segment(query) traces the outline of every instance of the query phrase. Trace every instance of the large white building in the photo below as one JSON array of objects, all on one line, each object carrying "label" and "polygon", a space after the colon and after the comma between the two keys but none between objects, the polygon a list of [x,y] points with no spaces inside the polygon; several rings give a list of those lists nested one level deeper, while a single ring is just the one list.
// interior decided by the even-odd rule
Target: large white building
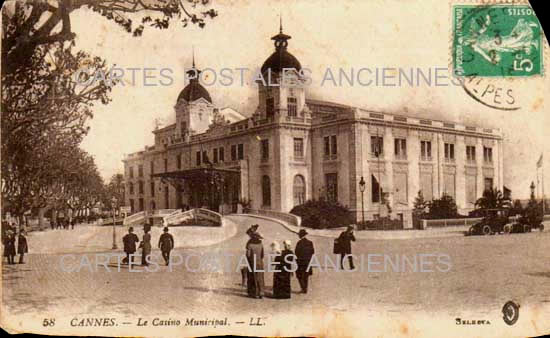
[{"label": "large white building", "polygon": [[[196,80],[191,80],[178,96],[175,107],[176,123],[154,131],[155,144],[125,157],[126,203],[135,211],[203,206],[226,213],[236,211],[238,203],[248,199],[252,208],[287,212],[308,199],[326,198],[336,200],[348,207],[360,219],[363,205],[366,220],[388,214],[385,201],[391,206],[392,217],[404,219],[406,228],[411,226],[411,212],[415,198],[420,190],[428,200],[447,194],[454,198],[461,212],[472,210],[476,201],[489,186],[503,190],[502,136],[499,130],[370,111],[342,104],[308,99],[305,86],[276,86],[259,84],[257,109],[247,118],[232,109],[219,109],[206,89]],[[262,65],[262,73],[271,72],[278,84],[283,67],[297,70],[286,76],[295,85],[304,81],[300,73],[301,64],[287,49],[289,37],[283,33],[274,36],[275,50]],[[364,183],[364,192],[359,188],[362,177]]]}]

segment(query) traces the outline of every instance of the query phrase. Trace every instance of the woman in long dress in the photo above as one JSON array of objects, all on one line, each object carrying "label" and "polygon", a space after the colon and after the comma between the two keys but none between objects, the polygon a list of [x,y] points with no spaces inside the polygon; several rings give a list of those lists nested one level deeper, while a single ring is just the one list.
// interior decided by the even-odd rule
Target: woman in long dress
[{"label": "woman in long dress", "polygon": [[146,225],[144,229],[144,232],[143,239],[140,246],[141,246],[142,250],[142,264],[143,266],[147,266],[149,265],[148,260],[150,259],[148,259],[151,253],[151,235],[149,234],[150,228],[150,227]]},{"label": "woman in long dress", "polygon": [[249,267],[247,275],[247,287],[248,295],[253,298],[263,298],[264,281],[263,262],[264,254],[264,250],[262,242],[262,237],[258,232],[254,232],[249,235],[251,237],[246,246],[246,254]]},{"label": "woman in long dress", "polygon": [[294,260],[294,254],[291,248],[291,243],[288,239],[283,242],[284,248],[279,255],[275,257],[274,261],[276,264],[274,275],[273,288],[273,297],[279,299],[287,299],[291,298],[291,286],[292,264]]}]

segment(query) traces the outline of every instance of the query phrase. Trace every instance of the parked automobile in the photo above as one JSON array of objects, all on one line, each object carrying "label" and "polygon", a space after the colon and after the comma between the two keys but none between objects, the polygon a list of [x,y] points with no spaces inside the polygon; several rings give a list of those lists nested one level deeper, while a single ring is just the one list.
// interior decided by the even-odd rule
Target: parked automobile
[{"label": "parked automobile", "polygon": [[500,208],[498,209],[484,209],[479,211],[480,215],[484,218],[479,222],[471,226],[468,233],[470,235],[490,235],[498,233],[505,232],[505,226],[510,223],[509,216],[509,209]]},{"label": "parked automobile", "polygon": [[534,217],[535,218],[530,218],[526,216],[522,216],[517,218],[515,222],[508,226],[506,226],[505,232],[510,233],[525,233],[530,232],[534,229],[537,229],[542,232],[544,230],[544,226],[542,223],[542,218]]}]

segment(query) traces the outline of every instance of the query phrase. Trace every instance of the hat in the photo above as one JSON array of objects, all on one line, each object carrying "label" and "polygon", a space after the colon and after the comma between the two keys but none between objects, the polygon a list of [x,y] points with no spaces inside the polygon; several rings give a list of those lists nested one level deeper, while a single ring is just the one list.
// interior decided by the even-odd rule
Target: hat
[{"label": "hat", "polygon": [[347,229],[353,229],[351,230],[355,229],[355,225],[353,224],[349,224],[347,227]]},{"label": "hat", "polygon": [[168,227],[164,227],[163,231],[166,232],[168,232],[169,228],[168,230]]},{"label": "hat", "polygon": [[133,227],[128,227],[130,228],[127,230],[132,231],[135,229]]},{"label": "hat", "polygon": [[253,229],[258,229],[259,228],[259,224],[254,224],[250,227]]},{"label": "hat", "polygon": [[290,249],[291,247],[291,241],[289,240],[284,240],[283,243],[284,247]]},{"label": "hat", "polygon": [[302,237],[307,235],[309,233],[304,229],[300,229],[300,231],[298,233],[299,236]]}]

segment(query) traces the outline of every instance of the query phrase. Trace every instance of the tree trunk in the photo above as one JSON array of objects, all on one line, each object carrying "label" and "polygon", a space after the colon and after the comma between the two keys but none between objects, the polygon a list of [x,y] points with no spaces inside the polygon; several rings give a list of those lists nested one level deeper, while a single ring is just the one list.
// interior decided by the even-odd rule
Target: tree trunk
[{"label": "tree trunk", "polygon": [[45,208],[39,208],[38,213],[38,225],[39,231],[41,231],[43,230],[44,216],[45,212]]}]

